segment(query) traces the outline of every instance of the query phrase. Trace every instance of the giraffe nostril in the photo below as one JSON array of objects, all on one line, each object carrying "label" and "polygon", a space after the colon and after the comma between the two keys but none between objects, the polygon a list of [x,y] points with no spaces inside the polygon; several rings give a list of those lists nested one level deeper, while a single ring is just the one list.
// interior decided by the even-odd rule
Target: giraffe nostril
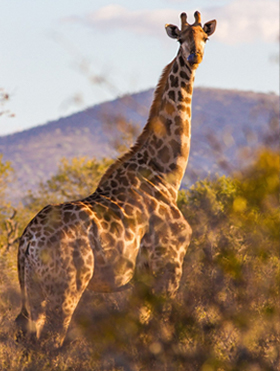
[{"label": "giraffe nostril", "polygon": [[192,64],[195,63],[196,59],[197,59],[197,57],[195,53],[192,53],[188,56],[187,61]]}]

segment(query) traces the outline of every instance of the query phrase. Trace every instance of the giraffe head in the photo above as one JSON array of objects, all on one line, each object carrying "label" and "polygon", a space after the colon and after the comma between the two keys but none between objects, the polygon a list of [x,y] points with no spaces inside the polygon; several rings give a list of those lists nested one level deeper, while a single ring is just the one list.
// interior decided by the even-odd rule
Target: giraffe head
[{"label": "giraffe head", "polygon": [[176,25],[168,24],[165,26],[168,36],[179,41],[181,46],[180,49],[183,58],[186,64],[188,64],[192,69],[196,69],[203,59],[204,49],[208,37],[214,33],[216,26],[216,20],[209,21],[202,26],[201,21],[201,14],[197,11],[194,13],[195,21],[191,26],[187,21],[187,17],[186,13],[181,13],[181,31]]}]

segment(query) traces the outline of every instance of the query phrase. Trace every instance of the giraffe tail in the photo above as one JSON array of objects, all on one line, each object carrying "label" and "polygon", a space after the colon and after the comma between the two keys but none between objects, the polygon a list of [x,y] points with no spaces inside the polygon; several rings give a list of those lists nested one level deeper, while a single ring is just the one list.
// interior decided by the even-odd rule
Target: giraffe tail
[{"label": "giraffe tail", "polygon": [[26,247],[25,244],[20,239],[18,254],[18,275],[21,292],[22,304],[21,312],[20,313],[15,320],[18,330],[16,337],[16,341],[18,341],[25,337],[28,331],[29,327],[29,314],[26,308],[26,300],[25,277],[25,264],[26,254],[28,253],[29,243],[28,243]]}]

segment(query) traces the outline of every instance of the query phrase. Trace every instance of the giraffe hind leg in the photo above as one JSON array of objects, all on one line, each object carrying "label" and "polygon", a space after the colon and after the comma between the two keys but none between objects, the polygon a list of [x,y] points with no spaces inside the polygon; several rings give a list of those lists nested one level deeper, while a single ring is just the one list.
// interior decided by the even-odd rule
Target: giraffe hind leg
[{"label": "giraffe hind leg", "polygon": [[[41,347],[51,349],[58,348],[61,346],[64,339],[74,310],[66,312],[63,309],[63,304],[62,299],[59,303],[56,296],[41,289],[37,283],[31,283],[33,284],[28,286],[28,299],[30,310],[30,318],[27,326],[29,337],[32,341]],[[61,298],[63,298],[64,294],[61,294]],[[19,320],[23,317],[21,316]]]},{"label": "giraffe hind leg", "polygon": [[74,312],[86,287],[83,287],[80,291],[73,290],[72,293],[68,286],[67,295],[65,295],[66,290],[61,294],[59,298],[56,296],[48,297],[45,306],[45,315],[43,323],[39,323],[39,334],[37,331],[37,336],[42,344],[46,343],[49,347],[54,349],[59,348],[63,345],[68,329],[71,320]]},{"label": "giraffe hind leg", "polygon": [[[26,299],[24,295],[22,307],[20,314],[17,317],[15,321],[17,325],[18,329],[18,333],[15,339],[18,341],[27,337],[27,338],[31,339],[39,336],[41,328],[44,322],[45,314],[44,305],[45,299],[39,281],[33,271],[31,265],[27,258],[25,261],[25,281]],[[26,306],[26,300],[27,302],[28,306]]]},{"label": "giraffe hind leg", "polygon": [[21,340],[25,339],[29,331],[29,314],[27,310],[25,305],[23,305],[20,314],[16,317],[15,321],[17,326],[16,341],[16,342],[20,342]]},{"label": "giraffe hind leg", "polygon": [[30,310],[30,315],[28,327],[28,331],[31,338],[35,338],[40,339],[41,330],[44,325],[46,318],[46,303],[45,296],[39,281],[33,273],[33,275],[26,273],[26,285],[28,302]]}]

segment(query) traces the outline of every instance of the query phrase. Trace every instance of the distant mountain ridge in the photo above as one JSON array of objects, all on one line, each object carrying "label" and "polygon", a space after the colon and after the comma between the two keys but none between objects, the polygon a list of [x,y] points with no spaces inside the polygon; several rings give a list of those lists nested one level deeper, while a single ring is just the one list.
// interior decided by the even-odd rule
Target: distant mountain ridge
[{"label": "distant mountain ridge", "polygon": [[[9,191],[16,200],[22,198],[28,189],[34,189],[40,180],[45,181],[56,172],[60,159],[64,157],[68,159],[79,156],[95,157],[99,159],[106,157],[116,157],[116,152],[110,145],[110,129],[109,120],[114,126],[114,121],[120,116],[127,120],[138,124],[141,128],[145,125],[152,100],[154,89],[126,96],[101,104],[52,122],[10,135],[0,137],[0,151],[4,156],[4,160],[10,161],[15,170],[16,178],[14,183]],[[243,147],[251,148],[259,144],[267,132],[271,113],[279,103],[278,95],[208,88],[195,88],[192,106],[192,135],[190,157],[184,181],[187,185],[198,179],[214,173],[225,174],[238,164],[237,149]]]}]

